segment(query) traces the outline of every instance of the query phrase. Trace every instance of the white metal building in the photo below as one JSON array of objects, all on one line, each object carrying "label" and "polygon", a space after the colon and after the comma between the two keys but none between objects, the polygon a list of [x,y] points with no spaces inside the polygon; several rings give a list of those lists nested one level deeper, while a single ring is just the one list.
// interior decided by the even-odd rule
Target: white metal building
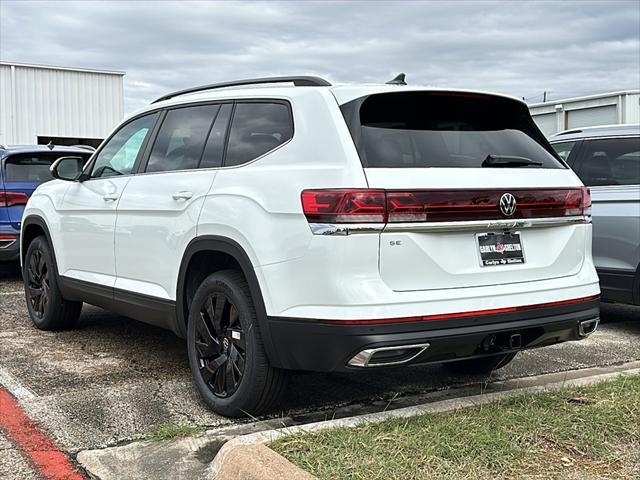
[{"label": "white metal building", "polygon": [[10,145],[19,144],[46,144],[52,140],[54,144],[65,145],[86,144],[96,147],[123,117],[124,111],[123,77],[125,72],[60,67],[14,63],[0,62],[0,144]]},{"label": "white metal building", "polygon": [[640,90],[629,90],[551,101],[529,105],[530,112],[534,120],[543,133],[548,136],[564,130],[582,127],[631,123],[640,123]]}]

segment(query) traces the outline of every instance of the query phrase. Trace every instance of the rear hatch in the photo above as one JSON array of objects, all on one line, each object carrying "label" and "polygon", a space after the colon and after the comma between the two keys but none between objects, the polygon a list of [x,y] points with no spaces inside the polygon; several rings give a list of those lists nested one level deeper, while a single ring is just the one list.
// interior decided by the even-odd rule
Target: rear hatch
[{"label": "rear hatch", "polygon": [[576,274],[581,268],[585,255],[587,230],[581,224],[588,220],[590,202],[589,195],[573,172],[561,162],[531,119],[526,105],[515,100],[492,95],[450,92],[400,92],[370,95],[345,104],[342,108],[362,162],[370,189],[384,190],[386,201],[386,225],[381,235],[379,266],[381,278],[394,290],[407,291],[484,286],[549,279]]}]

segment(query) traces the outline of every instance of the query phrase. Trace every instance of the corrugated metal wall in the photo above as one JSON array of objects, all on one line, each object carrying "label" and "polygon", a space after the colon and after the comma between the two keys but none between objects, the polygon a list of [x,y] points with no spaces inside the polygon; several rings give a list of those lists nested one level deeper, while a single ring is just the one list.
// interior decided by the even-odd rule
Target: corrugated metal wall
[{"label": "corrugated metal wall", "polygon": [[640,94],[636,91],[622,91],[568,99],[561,99],[539,104],[529,105],[529,109],[534,120],[543,133],[548,136],[562,130],[583,127],[614,124],[635,123],[640,123]]},{"label": "corrugated metal wall", "polygon": [[0,144],[35,144],[38,136],[84,138],[105,138],[116,124],[123,118],[124,110],[123,75],[119,74],[49,68],[40,68],[36,66],[14,65],[3,63],[0,67]]}]

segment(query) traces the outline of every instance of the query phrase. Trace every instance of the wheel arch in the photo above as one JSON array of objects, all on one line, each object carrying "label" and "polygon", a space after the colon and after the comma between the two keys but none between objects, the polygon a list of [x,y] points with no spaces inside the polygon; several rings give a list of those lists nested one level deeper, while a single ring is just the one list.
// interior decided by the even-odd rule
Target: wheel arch
[{"label": "wheel arch", "polygon": [[186,338],[186,331],[190,298],[201,281],[211,273],[228,268],[235,268],[239,269],[247,281],[255,308],[261,335],[265,350],[272,365],[278,366],[278,356],[274,349],[268,325],[266,309],[260,285],[254,268],[247,253],[241,245],[234,240],[227,237],[211,235],[194,238],[186,248],[182,259],[178,276],[176,296],[176,306],[177,328],[179,336]]},{"label": "wheel arch", "polygon": [[30,243],[39,236],[44,234],[50,247],[54,262],[55,272],[59,277],[57,257],[50,232],[45,220],[41,217],[36,215],[29,215],[23,219],[20,240],[20,262],[23,266],[27,249]]}]

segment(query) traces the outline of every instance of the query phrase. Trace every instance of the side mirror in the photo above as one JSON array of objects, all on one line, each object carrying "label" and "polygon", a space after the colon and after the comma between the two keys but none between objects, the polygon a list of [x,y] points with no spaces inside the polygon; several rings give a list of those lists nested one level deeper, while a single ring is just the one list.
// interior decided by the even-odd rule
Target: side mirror
[{"label": "side mirror", "polygon": [[68,181],[75,181],[80,177],[85,161],[82,157],[60,157],[51,165],[50,170],[52,176],[57,179]]}]

